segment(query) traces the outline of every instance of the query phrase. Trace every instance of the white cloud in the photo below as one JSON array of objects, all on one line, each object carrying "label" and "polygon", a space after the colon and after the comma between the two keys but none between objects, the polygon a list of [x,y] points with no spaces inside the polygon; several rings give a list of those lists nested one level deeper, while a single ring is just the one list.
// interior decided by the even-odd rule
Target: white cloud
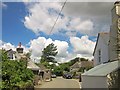
[{"label": "white cloud", "polygon": [[43,37],[37,37],[39,38],[30,41],[30,50],[32,50],[32,54],[31,58],[36,59],[37,57],[37,61],[41,59],[40,58],[42,54],[43,49],[51,43],[53,43],[55,44],[56,47],[57,45],[58,55],[56,56],[57,60],[61,61],[61,58],[63,58],[67,57],[68,53],[67,48],[68,50],[68,46],[69,47],[67,42],[63,41],[55,40],[54,42],[53,40],[49,38],[50,39],[47,39]]},{"label": "white cloud", "polygon": [[[56,33],[60,31],[62,29],[67,30],[66,35],[71,36],[76,36],[76,33],[79,32],[82,34],[88,35],[91,36],[96,36],[98,32],[109,31],[109,28],[111,20],[111,11],[110,13],[112,6],[113,8],[113,3],[109,2],[106,3],[102,2],[82,2],[71,2],[67,2],[65,6],[62,13],[63,15],[63,17],[60,16],[56,24],[52,33]],[[64,3],[45,3],[41,2],[43,3],[30,3],[25,6],[29,9],[28,10],[29,14],[25,16],[24,21],[24,23],[25,27],[33,31],[34,33],[39,34],[40,32],[41,31],[47,34],[49,34],[52,27],[56,19],[61,8],[63,4]],[[74,34],[73,32],[74,30]]]},{"label": "white cloud", "polygon": [[0,41],[0,48],[2,46],[4,42],[1,40]]},{"label": "white cloud", "polygon": [[13,45],[10,43],[5,43],[0,47],[2,50],[2,48],[6,50],[7,50],[11,49],[15,51],[16,50],[14,45]]},{"label": "white cloud", "polygon": [[67,42],[63,41],[56,40],[53,42],[57,47],[58,53],[57,57],[66,57],[68,54],[68,50],[67,52],[68,47],[69,47]]},{"label": "white cloud", "polygon": [[[20,46],[24,48],[24,52],[26,53],[30,51],[31,49],[32,53],[31,57],[33,61],[38,62],[39,62],[40,58],[41,60],[42,51],[45,47],[51,43],[52,43],[56,44],[54,45],[57,46],[58,53],[56,57],[56,60],[60,63],[66,62],[71,60],[75,58],[76,57],[83,57],[88,59],[92,59],[93,57],[92,58],[92,53],[94,48],[95,42],[92,41],[88,39],[88,36],[82,36],[81,38],[75,37],[71,37],[70,39],[70,43],[73,47],[73,52],[68,52],[68,48],[70,48],[68,42],[64,41],[56,40],[53,41],[51,38],[47,39],[43,37],[39,37],[36,39],[34,39],[29,42],[29,46],[30,46],[29,48],[25,46],[21,45],[23,46]],[[16,51],[16,46],[10,43],[7,43],[0,40],[0,49],[2,49],[2,48],[7,50],[12,49],[15,51]]]},{"label": "white cloud", "polygon": [[[93,32],[92,32],[88,35],[97,35],[98,31],[99,32],[109,31],[108,27],[109,28],[111,24],[111,9],[113,8],[114,4],[113,2],[91,2],[87,1],[89,2],[78,2],[80,3],[76,2],[68,2],[64,8],[63,12],[65,16],[76,17],[80,17],[83,21],[86,20],[90,20],[92,21],[94,25],[93,28]],[[108,29],[103,29],[106,28]]]},{"label": "white cloud", "polygon": [[[93,25],[94,25],[92,21],[90,20],[85,20],[83,21],[79,18],[74,18],[69,22],[70,24],[68,27],[69,32],[70,31],[75,30],[77,32],[81,32],[79,33],[90,35],[93,31],[94,33]],[[72,33],[73,33],[73,32],[72,31]]]},{"label": "white cloud", "polygon": [[82,57],[91,58],[92,58],[92,54],[95,46],[95,42],[94,42],[90,40],[89,40],[88,36],[83,36],[80,38],[76,37],[72,37],[70,38],[70,42],[74,49],[73,48],[74,52],[75,53],[80,56]]},{"label": "white cloud", "polygon": [[[31,40],[29,44],[31,46],[29,48],[22,45],[21,47],[24,48],[24,53],[26,53],[30,51],[32,51],[31,56],[32,60],[36,62],[40,62],[39,61],[41,58],[42,53],[43,49],[51,43],[52,43],[56,44],[54,45],[57,46],[58,53],[56,57],[56,60],[59,62],[65,62],[66,60],[67,57],[68,59],[68,50],[67,52],[68,47],[69,47],[67,42],[63,41],[55,40],[54,42],[53,40],[49,38],[50,39],[47,39],[43,37],[39,37],[36,39]],[[0,49],[2,49],[2,48],[6,50],[12,49],[12,50],[16,51],[16,49],[18,46],[17,47],[14,45],[10,43],[2,42],[4,41],[0,40]]]},{"label": "white cloud", "polygon": [[42,50],[48,45],[51,43],[52,43],[56,44],[54,45],[57,46],[58,54],[56,57],[56,59],[59,63],[64,62],[66,62],[70,60],[75,58],[76,57],[83,57],[88,59],[92,59],[93,58],[92,55],[95,44],[96,43],[88,39],[88,36],[84,36],[80,38],[76,37],[72,37],[70,38],[70,42],[73,47],[73,53],[68,52],[68,50],[69,46],[67,42],[63,41],[55,40],[54,42],[53,40],[49,38],[50,39],[47,39],[43,37],[39,37],[36,39],[31,40],[30,43],[30,49],[32,50],[32,54],[31,58],[34,60],[35,59],[38,63],[42,54]]},{"label": "white cloud", "polygon": [[[46,33],[48,34],[50,33],[50,29],[51,29],[55,21],[59,11],[61,7],[61,5],[56,3],[37,3],[33,4],[27,5],[29,13],[29,15],[25,16],[24,24],[27,28],[31,30],[35,33],[37,34],[41,31]],[[51,9],[51,13],[50,11]]]},{"label": "white cloud", "polygon": [[[34,33],[39,34],[40,32],[41,31],[47,34],[49,34],[52,27],[53,26],[62,6],[62,4],[60,3],[33,3],[35,4],[30,4],[26,5],[28,9],[29,15],[25,16],[24,21],[24,23],[25,27],[33,31]],[[82,21],[80,17],[73,17],[65,16],[64,13],[62,13],[64,16],[60,16],[55,26],[53,31],[51,32],[54,33],[58,32],[62,29],[63,29],[67,31],[66,35],[71,36],[71,35],[74,36],[76,35],[76,32],[79,32],[83,34],[88,34],[89,36],[92,32],[94,33],[93,25],[94,25],[92,21],[89,19],[83,20]],[[75,32],[73,33],[72,31],[74,30]]]},{"label": "white cloud", "polygon": [[[0,49],[10,50],[11,49],[14,51],[16,51],[16,49],[18,46],[17,47],[14,45],[10,43],[2,42],[4,41],[0,40]],[[21,47],[25,49],[24,50],[23,52],[25,53],[29,52],[29,48],[22,45]]]}]

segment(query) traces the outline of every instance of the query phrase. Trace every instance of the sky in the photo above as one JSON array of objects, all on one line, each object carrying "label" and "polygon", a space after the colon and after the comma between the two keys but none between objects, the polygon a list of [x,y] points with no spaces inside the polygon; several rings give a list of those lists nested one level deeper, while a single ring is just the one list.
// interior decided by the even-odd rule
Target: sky
[{"label": "sky", "polygon": [[[65,6],[60,14],[59,13],[63,5],[63,2],[2,2],[0,6],[0,9],[2,6],[2,37],[0,40],[0,48],[5,48],[3,49],[9,50],[11,47],[14,51],[18,44],[20,42],[21,42],[24,49],[24,52],[32,51],[32,53],[31,58],[37,62],[39,62],[42,51],[45,47],[51,43],[53,43],[57,46],[58,54],[55,59],[59,62],[65,62],[70,60],[76,57],[81,57],[86,58],[90,60],[94,58],[93,57],[92,55],[94,50],[97,38],[97,34],[100,32],[109,32],[111,23],[111,10],[113,7],[113,2],[66,2]],[[60,16],[59,17],[59,18],[53,30],[51,31],[52,26],[53,26],[58,15]]]}]

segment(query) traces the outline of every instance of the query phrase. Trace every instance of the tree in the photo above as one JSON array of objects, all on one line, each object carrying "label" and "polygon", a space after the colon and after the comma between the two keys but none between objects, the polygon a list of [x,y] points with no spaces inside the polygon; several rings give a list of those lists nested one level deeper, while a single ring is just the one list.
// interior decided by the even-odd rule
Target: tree
[{"label": "tree", "polygon": [[31,70],[26,68],[26,62],[23,60],[17,61],[19,60],[9,60],[5,52],[4,51],[1,53],[2,61],[2,87],[0,88],[7,90],[5,89],[12,90],[16,90],[15,87],[24,88],[29,87],[27,86],[32,86],[33,84],[33,79],[34,75],[32,71]]},{"label": "tree", "polygon": [[53,68],[55,69],[51,72],[57,75],[58,76],[62,76],[63,72],[63,69],[61,67],[57,66]]},{"label": "tree", "polygon": [[44,61],[49,62],[54,62],[55,58],[56,54],[57,56],[58,51],[57,50],[57,46],[56,46],[52,43],[50,44],[45,48],[44,49],[42,52],[41,61],[41,63],[46,62]]}]

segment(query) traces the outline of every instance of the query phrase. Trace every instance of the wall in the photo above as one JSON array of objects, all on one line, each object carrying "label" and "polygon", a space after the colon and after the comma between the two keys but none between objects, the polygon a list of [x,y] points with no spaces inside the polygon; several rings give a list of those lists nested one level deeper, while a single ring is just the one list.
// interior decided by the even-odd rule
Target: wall
[{"label": "wall", "polygon": [[107,88],[108,87],[107,84],[107,77],[93,76],[82,76],[82,82],[83,80],[81,87],[84,88]]},{"label": "wall", "polygon": [[[108,44],[109,38],[109,34],[103,34],[103,33],[99,35],[99,39],[97,44],[94,56],[94,66],[98,65],[105,62],[108,62],[109,58],[108,60]],[[98,50],[101,50],[101,60],[99,63],[99,57],[98,59],[99,54],[98,56]]]}]

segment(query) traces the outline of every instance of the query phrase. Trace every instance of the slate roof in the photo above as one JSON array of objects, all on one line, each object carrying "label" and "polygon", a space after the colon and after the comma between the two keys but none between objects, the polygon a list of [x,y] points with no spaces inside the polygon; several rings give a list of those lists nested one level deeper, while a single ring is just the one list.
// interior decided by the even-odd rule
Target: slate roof
[{"label": "slate roof", "polygon": [[120,61],[112,61],[114,62],[110,62],[102,64],[101,64],[97,66],[82,74],[84,76],[105,76],[118,69],[119,67],[120,69],[120,64],[119,66]]}]

